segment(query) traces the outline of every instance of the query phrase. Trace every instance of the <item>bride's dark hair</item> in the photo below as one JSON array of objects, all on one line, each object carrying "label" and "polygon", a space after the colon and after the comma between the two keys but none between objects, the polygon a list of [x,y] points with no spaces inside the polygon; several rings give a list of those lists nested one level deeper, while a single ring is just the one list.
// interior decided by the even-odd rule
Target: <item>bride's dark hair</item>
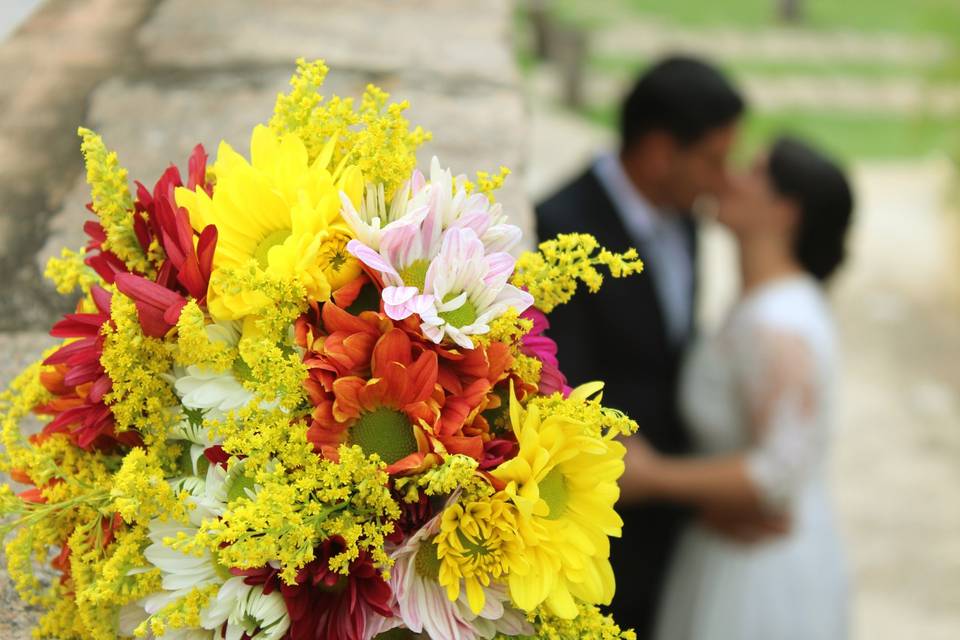
[{"label": "bride's dark hair", "polygon": [[851,221],[853,206],[852,192],[845,174],[834,161],[800,140],[784,135],[774,143],[769,154],[767,169],[774,188],[782,195],[796,203],[800,210],[800,219],[794,243],[794,255],[804,269],[819,280],[827,280],[839,266],[845,257],[846,234]]}]

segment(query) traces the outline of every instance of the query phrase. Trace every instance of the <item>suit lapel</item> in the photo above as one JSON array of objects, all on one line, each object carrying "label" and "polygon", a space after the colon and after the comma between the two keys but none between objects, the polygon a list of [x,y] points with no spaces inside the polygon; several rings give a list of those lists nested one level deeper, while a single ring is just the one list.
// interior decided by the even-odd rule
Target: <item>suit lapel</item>
[{"label": "suit lapel", "polygon": [[621,324],[626,333],[635,333],[640,326],[642,331],[654,331],[658,341],[669,349],[670,342],[666,328],[665,319],[659,296],[655,288],[652,273],[655,267],[649,259],[651,252],[647,242],[643,241],[637,242],[628,231],[615,205],[591,169],[586,176],[592,194],[593,210],[583,217],[586,223],[584,231],[592,234],[602,246],[612,251],[622,252],[634,246],[644,262],[644,272],[619,282],[607,276],[604,286],[623,295],[600,295],[597,300],[603,304],[604,322]]}]

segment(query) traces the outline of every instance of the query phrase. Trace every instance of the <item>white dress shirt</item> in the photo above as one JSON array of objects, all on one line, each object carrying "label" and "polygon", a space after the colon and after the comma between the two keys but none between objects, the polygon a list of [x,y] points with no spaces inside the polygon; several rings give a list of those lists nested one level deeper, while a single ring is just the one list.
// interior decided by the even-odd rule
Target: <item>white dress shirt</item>
[{"label": "white dress shirt", "polygon": [[593,171],[611,199],[633,241],[642,247],[646,275],[653,278],[654,287],[661,305],[668,335],[673,343],[681,343],[687,338],[692,327],[692,293],[694,272],[690,245],[679,214],[658,210],[637,189],[625,171],[617,154],[607,153],[598,158],[593,167]]}]

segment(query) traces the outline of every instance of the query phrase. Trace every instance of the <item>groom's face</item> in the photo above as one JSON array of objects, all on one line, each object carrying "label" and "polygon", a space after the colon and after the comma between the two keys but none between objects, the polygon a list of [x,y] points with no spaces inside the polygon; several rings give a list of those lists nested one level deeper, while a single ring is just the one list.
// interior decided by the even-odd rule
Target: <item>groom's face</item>
[{"label": "groom's face", "polygon": [[717,196],[726,189],[728,182],[728,159],[736,137],[737,125],[733,124],[712,130],[699,140],[687,145],[674,144],[672,152],[671,169],[665,177],[668,192],[674,208],[681,211],[690,211],[698,198],[707,195]]}]

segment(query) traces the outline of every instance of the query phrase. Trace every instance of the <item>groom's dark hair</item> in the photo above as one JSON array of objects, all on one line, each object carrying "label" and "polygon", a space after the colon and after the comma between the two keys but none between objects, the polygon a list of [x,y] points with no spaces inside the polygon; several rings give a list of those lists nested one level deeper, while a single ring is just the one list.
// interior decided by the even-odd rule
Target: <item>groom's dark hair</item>
[{"label": "groom's dark hair", "polygon": [[731,124],[739,118],[745,109],[744,100],[724,75],[716,68],[696,58],[681,56],[671,56],[655,64],[642,74],[622,105],[620,128],[622,148],[626,149],[651,131],[663,131],[684,146],[697,142],[712,130]]}]

